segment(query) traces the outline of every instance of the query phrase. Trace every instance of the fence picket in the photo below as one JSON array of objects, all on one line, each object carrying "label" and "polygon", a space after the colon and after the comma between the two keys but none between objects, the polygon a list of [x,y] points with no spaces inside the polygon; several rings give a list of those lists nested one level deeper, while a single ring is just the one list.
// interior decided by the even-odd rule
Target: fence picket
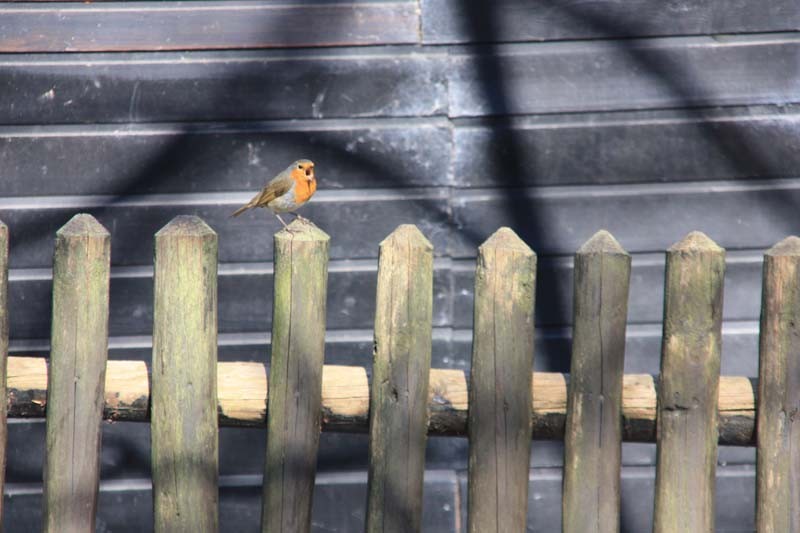
[{"label": "fence picket", "polygon": [[217,234],[196,216],[178,216],[158,232],[155,239],[154,308],[151,415],[152,467],[155,532],[202,531],[218,531],[218,442],[216,373],[217,369]]},{"label": "fence picket", "polygon": [[725,251],[701,232],[693,232],[667,250],[664,316],[660,384],[658,400],[657,441],[657,463],[654,526],[654,533],[714,532],[715,471],[717,455],[717,413],[721,343],[721,329]]},{"label": "fence picket", "polygon": [[622,437],[622,399],[625,340],[631,259],[610,233],[601,230],[582,246],[575,255],[573,339],[565,438],[564,486],[562,504],[564,533],[619,532],[621,443]]},{"label": "fence picket", "polygon": [[757,419],[757,496],[756,519],[757,530],[761,532],[796,531],[800,528],[800,507],[796,504],[800,491],[800,420],[797,415],[800,403],[800,238],[788,237],[769,250],[764,256],[759,371],[759,385]]},{"label": "fence picket", "polygon": [[[8,227],[0,220],[0,398],[8,398],[7,377],[9,328],[8,313],[8,269],[9,235]],[[0,408],[0,494],[3,494],[5,477],[7,438],[7,409]],[[3,516],[3,498],[0,498],[0,524],[2,524]]]},{"label": "fence picket", "polygon": [[474,324],[472,362],[470,377],[468,426],[469,446],[468,494],[468,530],[473,533],[506,532],[524,531],[526,527],[532,423],[531,413],[536,255],[511,229],[501,228],[479,247],[475,283]]},{"label": "fence picket", "polygon": [[414,225],[401,225],[380,244],[376,305],[373,375],[370,393],[370,427],[367,526],[367,532],[415,532],[421,529],[423,479],[428,417],[428,393],[432,335],[432,308],[433,246]]},{"label": "fence picket", "polygon": [[54,252],[51,348],[48,382],[48,397],[46,413],[46,447],[44,473],[43,516],[43,532],[94,532],[98,497],[102,418],[104,403],[104,386],[108,340],[110,251],[110,234],[92,216],[81,214],[75,216],[57,232]]},{"label": "fence picket", "polygon": [[472,367],[468,377],[463,370],[430,369],[433,295],[433,247],[415,225],[401,225],[380,244],[372,379],[364,367],[324,366],[326,300],[329,236],[310,223],[298,220],[275,236],[275,285],[271,363],[217,362],[217,234],[197,217],[178,216],[156,234],[152,372],[143,361],[108,361],[110,235],[92,216],[78,214],[57,232],[53,274],[53,317],[50,362],[41,357],[8,357],[9,229],[0,221],[0,394],[7,396],[7,410],[0,411],[0,492],[3,488],[8,418],[47,418],[43,505],[43,531],[94,531],[97,507],[102,419],[151,422],[155,532],[218,530],[218,426],[268,426],[261,523],[264,532],[309,532],[320,430],[370,433],[366,530],[371,533],[421,531],[426,435],[469,435],[467,529],[471,532],[523,531],[526,527],[531,438],[564,439],[563,531],[616,531],[620,526],[620,442],[657,442],[653,532],[713,531],[717,445],[757,446],[757,531],[789,531],[800,528],[800,510],[793,503],[800,488],[800,447],[791,444],[800,436],[800,291],[800,237],[787,237],[764,254],[758,379],[719,375],[725,251],[701,232],[693,232],[667,250],[661,376],[624,374],[625,331],[632,258],[607,231],[598,232],[575,253],[572,375],[532,372],[537,255],[510,229],[502,227],[479,248],[476,272]]},{"label": "fence picket", "polygon": [[311,527],[311,512],[321,420],[322,371],[324,356],[329,236],[309,222],[296,221],[275,235],[274,304],[267,421],[267,444],[264,479],[264,488],[261,523],[263,532],[308,532]]}]

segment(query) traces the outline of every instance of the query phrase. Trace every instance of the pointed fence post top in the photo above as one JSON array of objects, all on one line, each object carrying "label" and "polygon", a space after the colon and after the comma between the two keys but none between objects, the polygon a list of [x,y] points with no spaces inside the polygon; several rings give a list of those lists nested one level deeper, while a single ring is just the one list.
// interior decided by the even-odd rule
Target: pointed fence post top
[{"label": "pointed fence post top", "polygon": [[620,255],[629,256],[628,252],[624,249],[611,233],[606,230],[599,230],[576,251],[578,255],[604,254],[609,255]]},{"label": "pointed fence post top", "polygon": [[287,241],[326,242],[330,241],[329,235],[316,226],[313,222],[305,220],[296,219],[288,224],[288,228],[283,228],[275,234],[275,239],[279,241]]},{"label": "pointed fence post top", "polygon": [[183,237],[202,237],[214,235],[217,233],[199,217],[192,215],[178,215],[156,233],[155,238],[158,239],[178,236]]},{"label": "pointed fence post top", "polygon": [[410,224],[403,224],[399,226],[381,242],[379,246],[381,249],[400,246],[415,248],[421,248],[424,250],[433,251],[433,244],[426,238],[416,225]]},{"label": "pointed fence post top", "polygon": [[788,236],[776,244],[764,253],[767,256],[800,256],[800,239],[796,236]]},{"label": "pointed fence post top", "polygon": [[681,240],[669,247],[667,251],[670,253],[682,253],[705,252],[719,252],[724,253],[724,249],[718,245],[704,233],[699,231],[692,231]]},{"label": "pointed fence post top", "polygon": [[[56,235],[61,238],[82,237],[110,237],[108,230],[95,219],[92,215],[86,214],[77,214],[58,230]],[[0,222],[0,232],[4,227]]]},{"label": "pointed fence post top", "polygon": [[479,247],[479,254],[491,249],[502,249],[517,252],[527,256],[536,256],[535,252],[511,229],[507,227],[501,227],[485,241]]}]

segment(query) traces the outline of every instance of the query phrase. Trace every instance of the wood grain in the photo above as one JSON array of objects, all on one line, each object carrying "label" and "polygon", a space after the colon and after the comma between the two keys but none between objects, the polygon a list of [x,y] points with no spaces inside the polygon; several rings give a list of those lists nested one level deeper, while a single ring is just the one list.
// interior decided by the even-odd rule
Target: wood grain
[{"label": "wood grain", "polygon": [[577,251],[574,263],[574,321],[569,393],[565,434],[563,502],[563,533],[616,532],[620,530],[620,490],[624,356],[631,258],[609,232],[599,231]]},{"label": "wood grain", "polygon": [[756,481],[756,525],[759,532],[796,531],[800,528],[800,507],[796,504],[800,492],[800,421],[797,416],[800,405],[800,239],[793,236],[785,239],[766,252],[764,258],[759,370],[757,466]]},{"label": "wood grain", "polygon": [[[68,54],[8,54],[0,63],[0,75],[5,79],[0,94],[10,105],[0,106],[0,123],[45,125],[87,123],[178,122],[279,120],[349,118],[430,116],[445,114],[447,107],[447,86],[444,76],[441,53],[424,53],[413,47],[406,49],[367,47],[363,50],[335,48],[328,50],[315,49],[294,51],[266,50],[159,52],[124,55],[116,53]],[[176,163],[159,150],[160,155],[146,166],[156,172]],[[136,172],[127,167],[123,173]],[[179,145],[171,144],[170,153]],[[194,130],[195,124],[182,130]]]},{"label": "wood grain", "polygon": [[426,44],[440,44],[482,42],[511,42],[669,35],[714,34],[772,31],[794,31],[800,24],[800,10],[792,0],[767,0],[758,4],[730,2],[685,2],[677,6],[657,0],[632,0],[622,3],[612,0],[585,2],[581,0],[564,0],[557,2],[546,0],[497,0],[490,2],[479,0],[421,0],[423,40]]},{"label": "wood grain", "polygon": [[[218,405],[220,426],[265,427],[267,408],[266,369],[263,363],[239,362],[218,362]],[[366,369],[358,366],[325,365],[323,369],[322,430],[336,432],[368,432],[369,388]],[[109,361],[107,367],[104,417],[109,420],[146,422],[150,421],[148,368],[143,361]],[[430,414],[427,434],[439,436],[467,436],[468,378],[463,370],[452,369],[430,369],[428,407]],[[754,446],[756,442],[755,424],[757,380],[745,377],[721,376],[718,400],[720,445]],[[47,400],[47,362],[45,358],[11,356],[8,360],[8,412],[10,418],[33,419],[44,417]],[[533,377],[532,419],[534,439],[559,440],[564,438],[569,374],[534,372]],[[623,440],[627,442],[656,442],[657,381],[653,375],[628,374],[623,377]]]},{"label": "wood grain", "polygon": [[218,527],[218,436],[217,391],[217,234],[196,216],[178,216],[156,234],[154,284],[155,300],[153,333],[152,402],[151,441],[155,533],[185,531],[216,531]]},{"label": "wood grain", "polygon": [[275,235],[275,260],[272,347],[269,375],[270,382],[269,407],[267,418],[267,440],[261,521],[262,532],[310,532],[312,500],[315,480],[321,416],[322,373],[324,356],[329,236],[311,223],[296,220]]},{"label": "wood grain", "polygon": [[104,403],[104,386],[108,347],[109,289],[110,269],[110,234],[90,215],[78,214],[57,232],[53,265],[53,292],[51,350],[48,380],[50,391],[50,400],[46,412],[46,443],[43,503],[43,531],[54,532],[66,531],[92,533],[95,529],[100,470],[101,427]]},{"label": "wood grain", "polygon": [[473,348],[470,378],[468,427],[469,443],[468,482],[468,531],[473,533],[525,531],[527,514],[531,437],[531,413],[534,324],[534,304],[536,281],[536,255],[510,228],[501,228],[479,247],[475,283]]},{"label": "wood grain", "polygon": [[345,46],[416,43],[418,39],[418,16],[415,2],[367,3],[347,3],[339,2],[308,4],[297,2],[276,5],[267,1],[235,1],[229,2],[176,3],[158,2],[105,2],[91,7],[77,3],[6,5],[0,8],[0,52],[72,52],[282,48],[322,46]]},{"label": "wood grain", "polygon": [[423,476],[425,468],[425,449],[428,420],[428,401],[431,348],[433,246],[415,225],[401,225],[380,244],[376,302],[373,377],[370,395],[368,498],[367,505],[366,531],[370,533],[411,532],[420,531],[422,519]]},{"label": "wood grain", "polygon": [[[7,376],[8,344],[9,340],[8,289],[9,231],[6,225],[0,220],[0,399],[8,397]],[[7,409],[0,408],[0,495],[4,490],[6,465],[8,432],[7,423]],[[0,524],[2,524],[3,514],[3,503],[0,497]]]},{"label": "wood grain", "polygon": [[715,481],[718,433],[717,425],[721,342],[721,329],[725,251],[701,232],[693,232],[668,249],[665,288],[664,323],[658,413],[654,533],[714,532]]}]

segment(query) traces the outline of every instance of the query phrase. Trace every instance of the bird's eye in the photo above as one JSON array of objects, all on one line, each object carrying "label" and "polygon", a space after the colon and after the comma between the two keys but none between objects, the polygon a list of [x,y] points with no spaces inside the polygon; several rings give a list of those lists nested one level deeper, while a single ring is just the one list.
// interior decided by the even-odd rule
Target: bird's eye
[{"label": "bird's eye", "polygon": [[303,168],[302,164],[299,164],[297,168],[302,170]]}]

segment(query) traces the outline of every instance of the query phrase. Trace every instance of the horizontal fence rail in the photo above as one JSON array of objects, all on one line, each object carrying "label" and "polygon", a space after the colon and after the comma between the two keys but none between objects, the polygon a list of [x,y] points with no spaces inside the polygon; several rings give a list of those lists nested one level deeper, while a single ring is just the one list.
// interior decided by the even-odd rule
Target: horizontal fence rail
[{"label": "horizontal fence rail", "polygon": [[[702,233],[693,232],[667,250],[661,371],[658,376],[623,373],[631,259],[611,234],[600,230],[575,255],[571,374],[533,372],[537,255],[511,229],[502,227],[477,249],[471,371],[431,368],[434,245],[413,225],[400,226],[380,244],[372,374],[365,367],[324,365],[329,236],[300,218],[276,234],[271,361],[267,362],[217,362],[217,233],[196,216],[178,216],[156,234],[152,365],[140,360],[108,360],[110,234],[90,215],[77,215],[56,234],[53,277],[53,322],[50,357],[8,357],[8,227],[0,225],[0,376],[6,389],[8,418],[47,418],[43,510],[44,530],[93,531],[97,506],[102,420],[151,423],[154,531],[210,531],[218,529],[219,426],[266,428],[261,528],[269,532],[310,531],[320,431],[369,433],[366,531],[420,531],[427,436],[468,436],[467,530],[478,532],[518,531],[526,528],[531,440],[564,439],[563,531],[612,531],[619,528],[621,442],[657,442],[654,531],[713,531],[717,445],[757,446],[757,522],[759,531],[794,531],[800,523],[800,512],[792,503],[800,487],[800,447],[791,445],[800,434],[800,380],[797,376],[800,328],[800,238],[789,237],[765,253],[758,379],[720,375],[722,310],[725,251]],[[0,414],[0,462],[5,460],[6,417]]]},{"label": "horizontal fence rail", "polygon": [[[265,427],[267,414],[268,369],[262,362],[221,362],[217,364],[219,426]],[[365,367],[325,365],[322,374],[322,430],[333,432],[368,432],[370,385]],[[111,421],[149,422],[150,418],[149,403],[149,367],[144,361],[112,361],[108,362],[105,387],[106,399],[104,418]],[[467,372],[453,369],[430,369],[428,407],[430,415],[427,434],[434,436],[466,436],[469,392]],[[719,400],[719,444],[752,447],[755,443],[755,432],[757,380],[752,378],[724,376],[720,378]],[[9,418],[43,418],[47,402],[47,360],[42,357],[8,357]],[[622,405],[622,438],[629,442],[656,442],[657,377],[644,374],[625,374],[623,382]],[[534,439],[559,440],[563,438],[567,412],[568,374],[533,372],[531,413]]]}]

